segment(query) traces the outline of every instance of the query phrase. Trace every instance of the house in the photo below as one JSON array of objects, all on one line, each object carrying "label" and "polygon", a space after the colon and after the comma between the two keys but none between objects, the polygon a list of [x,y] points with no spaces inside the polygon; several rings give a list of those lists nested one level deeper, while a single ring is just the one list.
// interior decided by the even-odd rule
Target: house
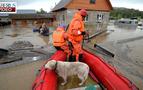
[{"label": "house", "polygon": [[0,13],[0,26],[3,26],[11,24],[11,21],[9,17],[8,18],[9,14],[5,13]]},{"label": "house", "polygon": [[54,19],[54,17],[52,13],[38,14],[37,14],[35,10],[17,10],[17,13],[15,14],[9,14],[9,18],[11,19],[12,24],[17,25],[28,25],[32,24],[36,21],[40,24],[44,22],[48,24],[49,26],[53,24],[52,23]]},{"label": "house", "polygon": [[116,20],[114,24],[117,25],[124,25],[137,26],[138,22],[138,20],[136,19],[123,18],[122,18],[118,20]]},{"label": "house", "polygon": [[16,13],[17,14],[36,14],[36,11],[32,9],[26,10],[28,9],[18,9]]},{"label": "house", "polygon": [[28,25],[35,23],[33,22],[37,21],[39,23],[43,23],[44,22],[48,24],[49,26],[53,24],[52,23],[54,19],[53,17],[55,17],[50,13],[46,13],[48,14],[10,14],[9,16],[12,22],[12,24],[17,25],[15,24],[21,25],[25,25],[23,24]]},{"label": "house", "polygon": [[111,4],[109,0],[62,0],[53,8],[52,12],[55,14],[56,18],[56,22],[53,22],[57,25],[63,23],[65,24],[69,24],[74,14],[74,13],[78,11],[78,9],[82,9],[83,8],[87,10],[88,14],[88,15],[85,19],[86,29],[89,30],[90,33],[93,33],[94,32],[106,30],[109,19],[109,15],[111,10],[113,9]]}]

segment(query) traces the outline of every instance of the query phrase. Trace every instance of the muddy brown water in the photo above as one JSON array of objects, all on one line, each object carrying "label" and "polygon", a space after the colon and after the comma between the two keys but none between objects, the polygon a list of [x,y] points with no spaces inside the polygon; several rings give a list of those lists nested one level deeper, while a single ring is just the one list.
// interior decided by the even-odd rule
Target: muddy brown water
[{"label": "muddy brown water", "polygon": [[36,77],[36,73],[39,68],[43,65],[45,61],[35,61],[37,62],[33,62],[28,64],[19,65],[14,67],[2,69],[0,71],[0,90],[31,90],[32,83]]},{"label": "muddy brown water", "polygon": [[141,90],[143,90],[143,50],[143,30],[137,29],[134,27],[120,27],[112,25],[110,25],[108,26],[108,30],[107,32],[102,34],[97,37],[93,38],[89,44],[87,45],[92,47],[94,43],[97,43],[106,49],[115,54],[115,57],[113,58],[108,57],[108,55],[106,55],[92,51],[93,52],[97,54],[102,57],[105,61],[117,69],[117,72],[122,74],[122,75],[126,77],[131,81]]},{"label": "muddy brown water", "polygon": [[[89,50],[99,55],[106,60],[106,62],[110,64],[116,68],[118,72],[122,73],[125,76],[134,83],[142,90],[143,88],[143,50],[143,38],[140,37],[143,36],[143,30],[139,30],[134,28],[129,28],[117,27],[112,24],[108,26],[108,32],[102,34],[97,37],[93,38],[89,44],[87,45],[93,48],[93,45],[95,42],[105,47],[112,52],[115,53],[115,58],[106,57],[106,56],[91,50],[87,48]],[[31,89],[32,82],[33,82],[36,76],[36,72],[45,62],[45,60],[40,60],[42,61],[37,61],[30,63],[7,68],[0,69],[0,90],[27,90]],[[32,30],[33,26],[32,25],[26,26],[14,26],[10,25],[12,26],[0,27],[0,47],[2,48],[6,48],[10,45],[15,41],[22,40],[26,40],[30,41],[33,45],[38,46],[36,47],[41,46],[51,45],[51,41],[49,37],[42,36],[37,33],[33,33]],[[68,88],[68,86],[64,87],[59,87],[60,89],[58,90],[63,90],[64,88]],[[72,85],[70,82],[69,85],[70,83],[72,87]]]}]

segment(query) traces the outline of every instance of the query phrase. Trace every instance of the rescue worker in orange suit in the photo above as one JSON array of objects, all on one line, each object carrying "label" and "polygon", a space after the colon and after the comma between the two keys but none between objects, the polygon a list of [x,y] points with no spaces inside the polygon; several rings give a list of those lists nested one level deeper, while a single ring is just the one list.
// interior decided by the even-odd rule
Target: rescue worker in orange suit
[{"label": "rescue worker in orange suit", "polygon": [[83,22],[85,18],[87,15],[87,13],[85,9],[82,9],[80,10],[76,13],[75,14],[71,22],[70,23],[67,33],[68,33],[68,39],[71,44],[72,44],[73,50],[72,55],[76,61],[79,61],[80,58],[78,57],[82,56],[82,45],[83,35],[85,35],[84,24],[84,22]]},{"label": "rescue worker in orange suit", "polygon": [[71,53],[71,51],[69,49],[67,42],[68,37],[66,32],[65,31],[66,26],[65,25],[62,25],[58,26],[58,27],[53,33],[53,37],[52,35],[53,39],[53,46],[58,50],[63,50],[66,54],[67,52],[67,57],[68,59]]}]

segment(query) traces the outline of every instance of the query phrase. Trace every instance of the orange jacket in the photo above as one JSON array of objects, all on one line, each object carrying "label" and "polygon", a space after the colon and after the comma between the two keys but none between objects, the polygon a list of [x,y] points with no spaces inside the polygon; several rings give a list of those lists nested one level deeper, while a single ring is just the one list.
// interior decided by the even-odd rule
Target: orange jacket
[{"label": "orange jacket", "polygon": [[71,22],[70,24],[67,32],[68,32],[69,41],[80,42],[82,41],[83,37],[84,36],[80,34],[84,31],[84,22],[82,21],[82,17],[78,11],[74,16],[74,17]]},{"label": "orange jacket", "polygon": [[65,34],[65,32],[63,28],[56,28],[58,29],[54,31],[53,34],[53,45],[56,46],[61,46],[66,45]]}]

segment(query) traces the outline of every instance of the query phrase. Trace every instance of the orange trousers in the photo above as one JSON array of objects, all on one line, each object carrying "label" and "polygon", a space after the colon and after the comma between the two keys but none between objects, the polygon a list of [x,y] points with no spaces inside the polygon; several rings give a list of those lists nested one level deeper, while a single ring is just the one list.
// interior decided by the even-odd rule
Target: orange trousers
[{"label": "orange trousers", "polygon": [[77,42],[78,43],[74,42],[74,44],[72,41],[73,49],[73,54],[71,55],[76,56],[76,61],[79,61],[79,54],[82,54],[82,48],[81,43]]},{"label": "orange trousers", "polygon": [[69,45],[64,45],[60,47],[62,48],[61,49],[66,53],[67,53],[67,57],[68,59],[71,54],[71,51],[68,46]]}]

